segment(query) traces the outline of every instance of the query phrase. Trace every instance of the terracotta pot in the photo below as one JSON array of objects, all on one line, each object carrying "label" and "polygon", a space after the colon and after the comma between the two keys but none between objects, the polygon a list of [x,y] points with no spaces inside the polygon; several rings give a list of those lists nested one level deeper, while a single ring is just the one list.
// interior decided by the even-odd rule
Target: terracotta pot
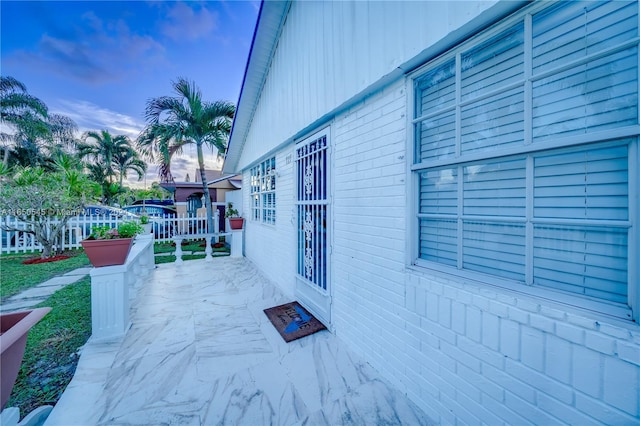
[{"label": "terracotta pot", "polygon": [[0,380],[1,384],[0,395],[0,410],[3,408],[8,400],[17,377],[24,354],[28,331],[52,309],[48,307],[24,311],[4,314],[0,315]]},{"label": "terracotta pot", "polygon": [[93,266],[98,267],[117,265],[121,265],[125,263],[133,242],[133,238],[121,238],[117,239],[97,240],[83,240],[81,243],[89,259]]},{"label": "terracotta pot", "polygon": [[244,220],[244,218],[229,218],[229,222],[231,229],[237,230],[243,228]]}]

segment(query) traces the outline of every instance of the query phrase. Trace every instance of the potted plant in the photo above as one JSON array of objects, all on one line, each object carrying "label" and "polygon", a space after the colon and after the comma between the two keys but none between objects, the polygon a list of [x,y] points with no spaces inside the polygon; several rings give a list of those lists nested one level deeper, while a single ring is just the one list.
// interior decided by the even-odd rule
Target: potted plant
[{"label": "potted plant", "polygon": [[131,248],[135,236],[143,231],[142,226],[134,221],[122,222],[116,229],[108,225],[97,226],[92,228],[92,234],[86,239],[81,242],[86,254],[93,266],[99,267],[124,264]]},{"label": "potted plant", "polygon": [[142,225],[143,231],[144,234],[148,234],[152,232],[152,225],[150,221],[149,216],[145,214],[143,214],[140,218],[140,224]]},{"label": "potted plant", "polygon": [[244,222],[244,218],[240,217],[238,210],[233,208],[233,203],[229,202],[225,213],[225,217],[228,218],[231,229],[235,230],[243,228]]}]

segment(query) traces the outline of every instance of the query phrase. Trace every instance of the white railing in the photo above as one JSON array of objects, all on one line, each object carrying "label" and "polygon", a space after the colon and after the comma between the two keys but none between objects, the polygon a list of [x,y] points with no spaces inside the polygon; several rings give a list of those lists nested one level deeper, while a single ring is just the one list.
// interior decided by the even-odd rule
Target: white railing
[{"label": "white railing", "polygon": [[[173,242],[174,236],[181,235],[187,238],[191,235],[205,234],[207,229],[207,221],[205,217],[193,217],[185,215],[178,216],[150,217],[153,227],[156,242]],[[89,236],[93,227],[107,225],[115,228],[121,223],[131,219],[112,216],[77,216],[69,219],[62,232],[62,237],[55,247],[59,244],[63,250],[81,248],[80,242]],[[1,248],[0,253],[23,253],[40,251],[42,247],[32,234],[19,231],[7,231],[0,229]],[[27,230],[32,229],[32,226],[13,217],[0,217],[0,225]],[[214,210],[214,233],[220,233],[220,225],[219,212]],[[47,219],[47,229],[51,229],[51,225],[57,224],[57,219]]]}]

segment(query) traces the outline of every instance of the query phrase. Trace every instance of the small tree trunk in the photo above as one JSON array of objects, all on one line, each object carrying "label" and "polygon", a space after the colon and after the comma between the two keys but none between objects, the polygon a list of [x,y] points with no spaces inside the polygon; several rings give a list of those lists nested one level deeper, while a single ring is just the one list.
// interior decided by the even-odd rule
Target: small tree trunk
[{"label": "small tree trunk", "polygon": [[198,160],[203,188],[203,194],[204,192],[206,210],[207,220],[207,232],[214,232],[213,219],[212,203],[211,202],[210,194],[206,179],[206,175],[204,167],[204,161],[202,148],[202,144],[200,141],[197,145],[197,150]]}]

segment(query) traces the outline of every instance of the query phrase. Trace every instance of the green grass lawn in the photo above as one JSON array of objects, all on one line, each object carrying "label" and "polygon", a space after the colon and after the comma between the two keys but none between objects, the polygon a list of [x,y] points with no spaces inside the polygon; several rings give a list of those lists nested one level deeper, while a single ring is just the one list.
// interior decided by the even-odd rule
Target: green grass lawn
[{"label": "green grass lawn", "polygon": [[6,407],[18,407],[23,416],[41,405],[55,405],[75,373],[78,360],[78,349],[87,341],[91,334],[90,276],[85,278],[58,291],[45,301],[36,306],[41,307],[47,306],[53,308],[42,320],[33,327],[29,333],[24,358],[19,375]]},{"label": "green grass lawn", "polygon": [[56,276],[61,275],[77,268],[90,265],[89,260],[81,249],[65,253],[73,257],[59,261],[27,265],[22,264],[23,261],[39,256],[36,254],[20,254],[2,255],[0,258],[0,297],[2,301],[11,296],[45,281]]},{"label": "green grass lawn", "polygon": [[[156,243],[154,246],[154,254],[167,254],[162,256],[155,256],[155,264],[167,263],[171,263],[175,261],[176,257],[174,254],[176,248],[170,243]],[[182,252],[193,252],[190,254],[183,254],[182,259],[185,260],[201,259],[205,258],[205,247],[201,247],[205,240],[197,240],[195,241],[187,241],[187,244],[182,245]],[[229,247],[225,247],[219,248],[213,248],[213,252],[229,253],[230,251]]]}]

